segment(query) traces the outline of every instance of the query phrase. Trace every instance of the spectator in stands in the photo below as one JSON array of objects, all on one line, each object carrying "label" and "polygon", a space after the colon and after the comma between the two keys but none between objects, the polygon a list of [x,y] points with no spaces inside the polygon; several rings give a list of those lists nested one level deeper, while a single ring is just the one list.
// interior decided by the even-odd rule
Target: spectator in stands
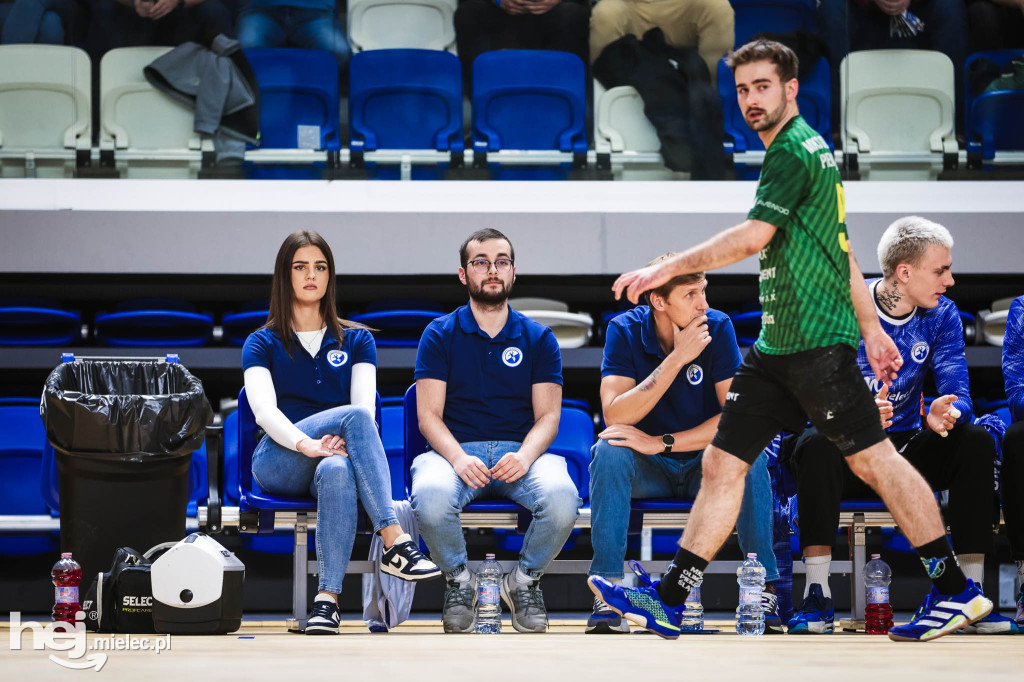
[{"label": "spectator in stands", "polygon": [[[867,360],[863,340],[858,351],[858,364],[876,396],[882,426],[899,451],[920,471],[934,491],[949,489],[949,505],[946,514],[957,559],[966,577],[981,586],[984,576],[984,557],[994,549],[991,522],[995,441],[983,427],[974,425],[962,325],[956,305],[943,295],[954,283],[951,272],[953,239],[945,227],[913,215],[893,222],[882,236],[877,250],[883,277],[866,282],[884,331],[895,341],[905,362],[890,389],[876,380]],[[790,463],[797,477],[800,536],[807,578],[803,605],[789,622],[790,634],[819,634],[833,632],[833,609],[828,579],[832,547],[838,526],[840,498],[875,498],[871,490],[853,475],[836,446],[811,427],[798,440]],[[966,629],[989,634],[1017,632],[1017,626],[995,611]],[[931,404],[922,425],[922,392],[929,372],[940,394]]]},{"label": "spectator in stands", "polygon": [[1024,48],[1024,0],[967,0],[967,15],[969,26],[969,49],[971,53],[979,51]]},{"label": "spectator in stands", "polygon": [[175,46],[188,41],[193,41],[207,44],[218,34],[234,35],[231,13],[220,0],[96,0],[93,4],[89,40],[91,54],[95,60],[108,50],[128,46],[166,45]]},{"label": "spectator in stands", "polygon": [[389,472],[385,454],[374,420],[376,389],[376,348],[368,329],[339,318],[336,311],[336,275],[333,254],[324,239],[314,231],[299,231],[288,236],[277,253],[267,324],[247,337],[242,353],[245,389],[255,418],[266,434],[257,445],[252,458],[253,480],[268,493],[318,498],[317,548],[319,588],[306,629],[307,634],[338,634],[339,616],[337,602],[355,538],[359,500],[384,544],[380,570],[404,580],[420,580],[439,576],[441,571],[418,550],[418,544],[400,526],[392,504]]},{"label": "spectator in stands", "polygon": [[716,83],[718,61],[732,49],[734,41],[734,12],[728,0],[600,0],[592,11],[590,22],[590,57],[595,61],[607,45],[628,34],[641,38],[649,30],[656,27],[661,29],[669,46],[680,48],[696,48],[708,69],[712,84]]},{"label": "spectator in stands", "polygon": [[30,44],[34,43],[58,45],[65,44],[66,34],[70,32],[75,5],[73,0],[15,0],[0,4],[0,44]]},{"label": "spectator in stands", "polygon": [[[839,85],[838,69],[842,60],[849,52],[858,50],[915,48],[941,51],[949,57],[954,65],[957,112],[962,111],[963,89],[963,68],[967,55],[967,33],[964,0],[832,0],[819,3],[819,31],[830,47],[833,73],[833,101],[838,101]],[[893,22],[908,12],[924,23],[921,27],[896,31]],[[963,116],[959,112],[956,117],[956,125],[962,129]]]},{"label": "spectator in stands", "polygon": [[[704,272],[674,277],[669,282],[645,294],[648,303],[613,318],[608,327],[601,371],[601,401],[606,427],[593,449],[590,469],[592,539],[594,556],[589,573],[613,581],[622,580],[631,499],[666,497],[695,498],[701,483],[703,451],[713,438],[732,379],[742,359],[729,316],[708,307]],[[765,455],[760,456],[748,473],[737,525],[742,552],[756,552],[765,569],[769,584],[763,596],[766,632],[783,633],[775,591],[770,582],[780,578],[773,550],[772,493]],[[596,596],[586,633],[629,632],[627,622]],[[653,265],[676,255],[670,252],[652,261]]]},{"label": "spectator in stands", "polygon": [[1019,584],[1021,588],[1017,596],[1017,608],[1015,620],[1018,626],[1024,628],[1024,498],[1021,493],[1024,489],[1024,295],[1015,299],[1011,305],[1007,320],[1002,355],[1002,361],[1005,389],[1011,412],[1012,422],[1007,431],[1003,442],[1002,491],[1003,515],[1011,547],[1012,557],[1016,565]]},{"label": "spectator in stands", "polygon": [[238,38],[243,48],[264,47],[290,47],[330,51],[335,56],[343,73],[351,56],[351,48],[347,39],[345,28],[339,19],[336,0],[247,0],[240,13],[238,21]]},{"label": "spectator in stands", "polygon": [[508,239],[495,229],[483,229],[472,234],[460,247],[459,279],[468,287],[470,303],[428,324],[419,343],[415,372],[419,429],[433,450],[417,456],[412,464],[411,500],[421,533],[447,579],[442,618],[445,633],[473,631],[476,587],[460,522],[462,507],[483,496],[512,499],[533,515],[517,565],[503,577],[499,594],[510,610],[513,627],[519,632],[544,632],[548,628],[547,614],[538,579],[566,541],[574,525],[581,501],[562,457],[545,453],[558,431],[562,394],[561,357],[553,331],[510,308],[507,301],[515,279],[514,250]]},{"label": "spectator in stands", "polygon": [[471,83],[472,67],[476,57],[485,52],[503,49],[529,49],[566,51],[578,55],[584,63],[588,63],[588,22],[590,14],[589,3],[585,0],[486,0],[461,0],[454,16],[457,46],[466,82]]}]

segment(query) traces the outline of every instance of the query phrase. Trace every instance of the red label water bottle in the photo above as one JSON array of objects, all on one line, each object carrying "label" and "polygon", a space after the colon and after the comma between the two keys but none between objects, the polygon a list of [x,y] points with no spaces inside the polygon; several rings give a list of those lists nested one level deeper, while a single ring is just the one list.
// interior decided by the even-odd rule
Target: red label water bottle
[{"label": "red label water bottle", "polygon": [[868,634],[886,634],[893,625],[893,612],[889,599],[889,585],[891,581],[891,568],[881,559],[879,554],[872,554],[872,560],[865,565],[865,578],[866,592],[865,629]]},{"label": "red label water bottle", "polygon": [[75,613],[80,610],[79,599],[79,588],[82,576],[82,570],[79,564],[72,558],[72,553],[62,553],[61,558],[53,567],[51,573],[52,582],[55,588],[55,602],[52,613],[52,621],[62,621],[75,625]]}]

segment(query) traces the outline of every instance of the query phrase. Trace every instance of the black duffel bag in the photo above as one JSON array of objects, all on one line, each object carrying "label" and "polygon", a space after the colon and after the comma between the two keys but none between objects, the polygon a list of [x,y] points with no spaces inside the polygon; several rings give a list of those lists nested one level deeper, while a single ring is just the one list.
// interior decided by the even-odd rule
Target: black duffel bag
[{"label": "black duffel bag", "polygon": [[168,542],[157,545],[143,554],[129,547],[123,547],[116,550],[110,571],[98,573],[93,580],[82,602],[82,609],[85,613],[85,626],[88,631],[136,634],[156,634],[152,613],[153,599],[151,576],[151,565],[153,556],[173,546],[177,542]]}]

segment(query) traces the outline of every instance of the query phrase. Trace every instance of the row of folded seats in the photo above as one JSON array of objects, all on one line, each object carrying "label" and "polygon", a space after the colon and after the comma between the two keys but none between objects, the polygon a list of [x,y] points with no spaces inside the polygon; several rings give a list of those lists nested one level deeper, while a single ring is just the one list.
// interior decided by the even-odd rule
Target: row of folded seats
[{"label": "row of folded seats", "polygon": [[[96,314],[91,329],[94,344],[116,347],[199,347],[218,342],[230,346],[241,346],[248,335],[266,322],[268,314],[265,301],[251,303],[238,311],[221,315],[217,325],[213,314],[196,311],[191,303],[173,299],[139,299],[122,303],[115,312]],[[0,298],[0,346],[73,346],[82,344],[89,336],[89,325],[84,325],[80,313],[62,308],[58,302],[46,299]],[[373,329],[378,347],[416,347],[424,329],[430,321],[446,312],[439,303],[416,299],[391,299],[370,304],[366,312],[353,315],[349,319]],[[608,311],[596,321],[587,312],[571,312],[567,303],[545,298],[518,298],[510,301],[513,308],[551,328],[562,349],[585,347],[594,339],[599,342],[609,321],[625,310]],[[976,315],[965,311],[960,312],[966,344],[1002,345],[1011,298],[997,300]],[[752,346],[761,330],[761,311],[756,301],[730,313],[740,346]]]},{"label": "row of folded seats", "polygon": [[[344,129],[336,61],[328,52],[262,47],[245,51],[259,88],[259,148],[246,151],[244,175],[256,178],[445,178],[549,179],[627,177],[633,170],[648,177],[685,177],[668,171],[660,155],[661,141],[635,88],[622,86],[606,90],[594,81],[593,130],[588,130],[588,85],[585,66],[575,54],[534,50],[505,50],[483,54],[475,61],[468,136],[464,128],[463,87],[458,57],[442,50],[385,49],[364,51],[353,56]],[[92,110],[89,57],[77,48],[34,45],[0,46],[0,170],[3,176],[97,174],[119,174],[125,177],[197,177],[217,164],[212,143],[194,131],[192,110],[157,90],[144,78],[142,69],[171,48],[122,48],[106,53],[100,66],[99,147],[92,147]],[[954,131],[954,66],[943,53],[920,50],[875,50],[850,53],[840,67],[842,161],[851,176],[867,179],[926,179],[957,166],[961,154]],[[997,77],[991,92],[966,83],[964,109],[968,166],[981,168],[996,163],[1020,163],[1024,157],[1024,91]],[[722,60],[718,70],[718,91],[724,117],[723,153],[740,178],[756,178],[764,145],[745,123],[737,104],[731,72]],[[833,147],[830,68],[823,56],[802,78],[798,103],[805,118]],[[1007,69],[1024,49],[971,54],[964,72],[980,59]]]}]

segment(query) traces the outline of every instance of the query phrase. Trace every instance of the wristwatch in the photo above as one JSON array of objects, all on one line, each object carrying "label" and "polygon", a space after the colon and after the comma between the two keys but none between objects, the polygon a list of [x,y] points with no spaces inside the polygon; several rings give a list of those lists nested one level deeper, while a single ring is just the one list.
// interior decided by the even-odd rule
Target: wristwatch
[{"label": "wristwatch", "polygon": [[662,454],[670,454],[675,443],[675,438],[673,434],[667,433],[662,436],[661,438],[664,445],[664,449]]}]

